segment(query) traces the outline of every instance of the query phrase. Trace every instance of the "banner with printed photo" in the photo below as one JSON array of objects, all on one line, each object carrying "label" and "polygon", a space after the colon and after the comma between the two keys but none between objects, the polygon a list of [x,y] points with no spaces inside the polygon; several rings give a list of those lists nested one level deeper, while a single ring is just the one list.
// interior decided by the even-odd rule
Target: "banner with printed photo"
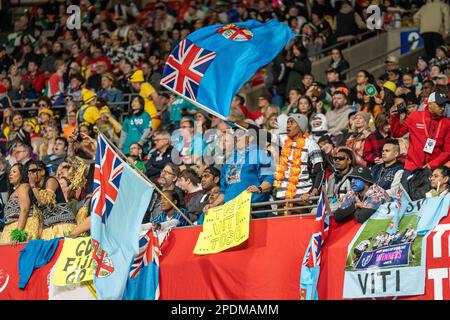
[{"label": "banner with printed photo", "polygon": [[450,196],[412,201],[403,201],[400,205],[393,202],[384,204],[374,213],[370,219],[363,224],[348,248],[347,260],[345,269],[343,298],[364,298],[418,295],[424,294],[426,271],[426,236],[448,212],[450,200]]}]

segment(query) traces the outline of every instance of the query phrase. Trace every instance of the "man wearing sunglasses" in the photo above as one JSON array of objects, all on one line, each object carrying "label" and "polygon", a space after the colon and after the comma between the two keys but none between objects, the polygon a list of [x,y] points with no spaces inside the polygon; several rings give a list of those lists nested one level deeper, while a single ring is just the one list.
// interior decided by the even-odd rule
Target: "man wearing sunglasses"
[{"label": "man wearing sunglasses", "polygon": [[332,158],[335,170],[335,172],[328,178],[327,182],[328,186],[327,195],[337,200],[344,196],[347,192],[351,190],[350,180],[348,178],[353,166],[354,160],[354,155],[352,150],[346,147],[340,147]]}]

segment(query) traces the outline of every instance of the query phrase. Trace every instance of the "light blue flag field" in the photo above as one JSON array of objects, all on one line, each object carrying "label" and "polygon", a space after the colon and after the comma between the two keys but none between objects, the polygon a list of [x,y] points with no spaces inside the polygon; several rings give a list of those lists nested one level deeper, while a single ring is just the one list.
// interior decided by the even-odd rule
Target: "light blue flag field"
[{"label": "light blue flag field", "polygon": [[139,253],[133,260],[129,270],[129,277],[123,297],[124,300],[158,300],[160,292],[159,287],[159,256],[161,255],[160,246],[156,232],[151,228],[139,239]]},{"label": "light blue flag field", "polygon": [[245,83],[253,76],[256,71],[273,60],[286,45],[296,36],[286,24],[274,19],[266,23],[253,20],[232,24],[207,26],[196,31],[189,35],[178,44],[166,61],[161,81],[161,85],[199,107],[224,120],[229,114],[232,98]]},{"label": "light blue flag field", "polygon": [[327,188],[326,185],[322,189],[317,208],[315,220],[315,231],[312,235],[306,251],[301,265],[300,280],[300,300],[318,300],[318,291],[317,287],[320,274],[321,257],[323,244],[328,236],[329,230],[329,219],[331,210],[325,192]]},{"label": "light blue flag field", "polygon": [[392,297],[424,294],[426,271],[426,247],[428,234],[438,225],[440,220],[448,214],[450,202],[450,195],[423,199],[415,201],[406,201],[404,196],[400,206],[396,201],[383,204],[361,227],[348,247],[347,261],[345,269],[343,298],[359,298]]},{"label": "light blue flag field", "polygon": [[101,133],[98,138],[98,143],[95,162],[93,193],[91,204],[91,236],[94,249],[93,259],[96,266],[94,272],[94,284],[99,299],[122,299],[129,273],[130,265],[133,259],[139,252],[139,234],[142,221],[152,195],[153,187],[122,159],[107,142]]}]

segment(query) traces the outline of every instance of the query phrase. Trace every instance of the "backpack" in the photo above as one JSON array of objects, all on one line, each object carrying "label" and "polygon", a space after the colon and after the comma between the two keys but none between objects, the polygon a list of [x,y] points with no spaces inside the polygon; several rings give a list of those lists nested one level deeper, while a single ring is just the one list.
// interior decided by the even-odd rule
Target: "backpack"
[{"label": "backpack", "polygon": [[432,174],[432,170],[428,169],[419,168],[412,171],[411,178],[408,179],[409,196],[413,201],[425,198],[426,194],[431,188],[431,183],[429,178]]}]

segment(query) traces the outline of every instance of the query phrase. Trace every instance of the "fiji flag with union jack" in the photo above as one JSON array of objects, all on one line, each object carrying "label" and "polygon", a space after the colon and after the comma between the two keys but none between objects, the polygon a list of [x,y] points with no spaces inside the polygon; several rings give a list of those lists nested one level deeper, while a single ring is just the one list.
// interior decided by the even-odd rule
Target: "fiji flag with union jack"
[{"label": "fiji flag with union jack", "polygon": [[300,283],[300,300],[318,300],[317,286],[320,273],[321,251],[323,245],[329,233],[329,222],[330,210],[327,198],[325,193],[326,187],[323,187],[318,204],[315,220],[315,228],[304,256],[301,268]]},{"label": "fiji flag with union jack", "polygon": [[97,292],[97,296],[101,299],[122,299],[123,294],[127,283],[129,267],[135,255],[139,254],[139,236],[140,226],[152,195],[153,187],[146,181],[118,155],[100,133],[98,141],[95,163],[93,194],[91,202],[91,236],[94,249],[93,256],[95,265],[94,276],[94,284]]},{"label": "fiji flag with union jack", "polygon": [[139,242],[139,252],[132,261],[129,273],[129,277],[123,299],[126,300],[158,300],[160,292],[159,287],[159,257],[161,254],[160,246],[156,232],[151,228],[141,238]]},{"label": "fiji flag with union jack", "polygon": [[189,35],[177,45],[166,61],[161,81],[161,85],[194,104],[223,119],[228,116],[233,97],[244,84],[253,76],[256,71],[273,60],[285,46],[295,35],[287,25],[274,19],[266,23],[253,20],[233,24],[206,26]]}]

